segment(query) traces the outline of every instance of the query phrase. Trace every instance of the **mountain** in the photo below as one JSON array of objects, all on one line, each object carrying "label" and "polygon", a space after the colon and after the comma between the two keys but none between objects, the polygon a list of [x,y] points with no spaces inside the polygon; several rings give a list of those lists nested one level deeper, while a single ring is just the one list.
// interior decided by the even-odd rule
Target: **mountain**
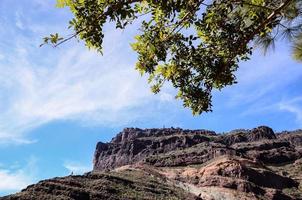
[{"label": "mountain", "polygon": [[297,131],[276,133],[269,127],[262,126],[250,130],[238,129],[228,133],[218,134],[212,131],[204,130],[185,130],[177,128],[151,129],[126,128],[108,143],[99,142],[96,146],[93,162],[93,171],[80,176],[70,176],[45,180],[30,186],[16,194],[0,198],[2,200],[33,200],[38,199],[85,200],[108,199],[116,200],[139,199],[158,199],[217,200],[223,199],[232,200],[266,200],[277,200],[302,199],[302,129]]}]

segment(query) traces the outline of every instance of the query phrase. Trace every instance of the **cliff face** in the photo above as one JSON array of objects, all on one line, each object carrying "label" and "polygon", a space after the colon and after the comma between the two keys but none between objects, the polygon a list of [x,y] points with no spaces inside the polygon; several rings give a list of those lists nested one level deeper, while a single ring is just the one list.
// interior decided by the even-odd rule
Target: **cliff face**
[{"label": "cliff face", "polygon": [[146,163],[155,166],[167,167],[170,166],[183,166],[191,164],[201,164],[219,156],[226,155],[234,155],[260,161],[267,164],[284,163],[293,161],[301,157],[302,132],[275,134],[271,128],[263,126],[249,130],[239,130],[224,134],[217,134],[213,131],[201,130],[186,130],[170,128],[166,129],[145,129],[129,128],[125,129],[120,133],[109,143],[98,142],[94,156],[94,170],[99,171],[116,168],[117,167],[137,163]]},{"label": "cliff face", "polygon": [[194,131],[170,128],[168,129],[145,129],[145,130],[134,128],[126,128],[114,138],[112,140],[110,143],[106,143],[98,142],[94,156],[94,170],[101,170],[112,169],[121,166],[135,163],[143,161],[149,157],[149,156],[163,154],[178,149],[185,149],[204,142],[209,142],[211,137],[216,135],[213,131],[199,130]]},{"label": "cliff face", "polygon": [[268,127],[263,126],[249,130],[236,130],[223,134],[218,134],[212,131],[204,130],[187,130],[171,128],[161,129],[148,129],[126,128],[108,143],[99,142],[96,147],[94,158],[94,170],[82,176],[71,176],[46,180],[30,186],[17,194],[1,198],[1,200],[60,199],[65,200],[87,200],[110,199],[118,200],[139,199],[151,200],[155,199],[220,200],[218,199],[235,200],[302,200],[302,131],[275,133]]}]

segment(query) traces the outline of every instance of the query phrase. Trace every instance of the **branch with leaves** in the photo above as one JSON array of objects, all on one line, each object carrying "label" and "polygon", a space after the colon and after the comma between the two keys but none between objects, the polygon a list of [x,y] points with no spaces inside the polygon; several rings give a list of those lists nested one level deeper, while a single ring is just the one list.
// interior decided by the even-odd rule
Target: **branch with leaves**
[{"label": "branch with leaves", "polygon": [[75,0],[57,0],[59,7],[69,7],[74,16],[70,23],[70,27],[74,29],[74,34],[64,38],[55,33],[44,39],[45,44],[51,44],[55,47],[73,38],[84,40],[88,48],[94,48],[101,52],[104,37],[103,26],[109,22],[114,22],[117,29],[124,29],[134,21],[144,16],[141,23],[140,34],[135,36],[136,42],[131,44],[133,49],[138,55],[136,68],[140,73],[149,75],[149,82],[154,93],[158,93],[164,84],[171,83],[178,91],[177,98],[183,101],[184,106],[191,108],[194,114],[198,114],[212,110],[212,92],[216,89],[220,90],[227,86],[236,83],[235,71],[239,68],[238,63],[249,59],[253,52],[254,43],[266,49],[278,39],[286,38],[291,42],[293,47],[292,51],[295,59],[302,61],[302,2],[297,0],[214,0],[206,3],[202,0]]}]

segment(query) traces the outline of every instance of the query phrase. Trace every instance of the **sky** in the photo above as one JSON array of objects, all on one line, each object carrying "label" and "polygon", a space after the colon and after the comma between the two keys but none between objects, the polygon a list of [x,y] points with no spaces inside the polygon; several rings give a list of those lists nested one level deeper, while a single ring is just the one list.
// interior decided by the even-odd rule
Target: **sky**
[{"label": "sky", "polygon": [[190,129],[209,129],[220,133],[240,128],[250,129],[262,125],[271,126],[274,131],[293,130],[302,128],[302,64],[291,60],[289,45],[285,42],[278,42],[276,49],[265,56],[259,51],[255,52],[250,61],[241,63],[237,74],[238,84],[226,88],[221,91],[215,91],[213,97],[213,112],[192,117],[191,111],[183,107],[181,102],[174,99],[175,91],[170,85],[165,85],[161,93],[155,96],[151,93],[145,77],[141,77],[134,67],[137,56],[131,49],[130,44],[138,30],[138,23],[122,31],[114,29],[110,24],[105,27],[104,56],[86,48],[83,43],[73,40],[56,48],[48,46],[39,47],[43,37],[56,32],[67,35],[73,32],[66,27],[73,15],[66,9],[55,8],[55,0],[0,0],[0,6],[0,154],[0,196],[10,194],[40,180],[60,176],[65,176],[71,173],[81,174],[92,169],[93,152],[98,141],[107,142],[125,127],[153,128],[170,127],[178,127]]}]

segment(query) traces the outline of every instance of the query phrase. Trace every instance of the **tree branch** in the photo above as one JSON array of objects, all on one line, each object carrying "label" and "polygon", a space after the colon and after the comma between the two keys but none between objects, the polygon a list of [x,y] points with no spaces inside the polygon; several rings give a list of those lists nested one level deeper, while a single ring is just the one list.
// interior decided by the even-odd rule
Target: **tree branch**
[{"label": "tree branch", "polygon": [[[119,9],[124,5],[126,4],[130,4],[142,1],[143,0],[129,0],[128,2],[122,3],[118,3],[109,7],[108,7],[107,11],[106,11],[101,15],[97,18],[100,19],[101,19],[101,18],[106,16],[111,13]],[[80,33],[86,30],[86,28],[83,28],[79,30],[74,33],[70,36],[62,40],[58,43],[52,46],[57,47],[62,44],[72,39],[77,37]]]},{"label": "tree branch", "polygon": [[255,36],[256,35],[260,33],[263,29],[266,26],[271,23],[274,18],[275,17],[287,6],[294,0],[285,0],[284,2],[280,4],[280,6],[273,11],[255,30],[250,34],[246,37],[245,37],[238,48],[238,51],[234,52],[234,54],[230,57],[225,65],[223,65],[217,74],[216,78],[224,71],[225,71],[227,67],[230,67],[228,63],[230,63],[232,59],[233,59],[237,56],[238,52],[242,51],[243,47],[245,47]]},{"label": "tree branch", "polygon": [[255,30],[244,40],[244,43],[246,43],[250,41],[255,35],[259,34],[264,27],[271,23],[274,17],[276,17],[276,15],[280,14],[281,11],[293,1],[294,0],[285,0],[282,4],[269,15]]},{"label": "tree branch", "polygon": [[[244,1],[242,2],[244,6],[245,5],[253,7],[260,8],[265,10],[274,11],[274,8],[272,8],[260,5],[254,4]],[[240,3],[239,1],[238,3]]]}]

